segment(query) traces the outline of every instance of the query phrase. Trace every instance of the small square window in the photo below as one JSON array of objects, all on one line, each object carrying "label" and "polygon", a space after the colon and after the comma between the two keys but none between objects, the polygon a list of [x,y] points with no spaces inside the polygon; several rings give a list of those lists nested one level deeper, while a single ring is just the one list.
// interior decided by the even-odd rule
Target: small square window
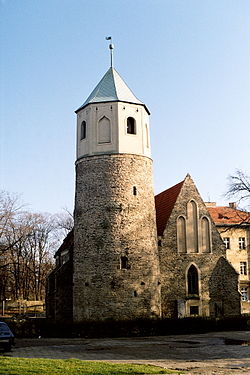
[{"label": "small square window", "polygon": [[199,306],[190,306],[190,315],[199,315]]}]

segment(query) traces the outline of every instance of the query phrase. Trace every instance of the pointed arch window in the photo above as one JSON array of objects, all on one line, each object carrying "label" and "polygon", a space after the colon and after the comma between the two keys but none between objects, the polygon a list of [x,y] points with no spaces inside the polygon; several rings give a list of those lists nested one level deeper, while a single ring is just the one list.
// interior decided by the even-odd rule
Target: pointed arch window
[{"label": "pointed arch window", "polygon": [[110,120],[105,116],[101,118],[98,123],[98,142],[99,144],[104,143],[110,143],[111,141],[111,127]]},{"label": "pointed arch window", "polygon": [[187,252],[186,243],[186,221],[184,217],[182,216],[180,216],[177,220],[177,234],[178,252],[181,253],[185,253]]},{"label": "pointed arch window", "polygon": [[193,253],[197,253],[198,251],[198,211],[196,202],[192,200],[188,202],[187,207],[187,236],[188,248],[188,252]]},{"label": "pointed arch window", "polygon": [[194,295],[198,296],[199,294],[199,279],[198,272],[197,268],[193,265],[192,264],[189,268],[187,275],[188,293],[188,295]]},{"label": "pointed arch window", "polygon": [[128,117],[127,120],[127,134],[136,134],[136,123],[134,118],[132,117]]},{"label": "pointed arch window", "polygon": [[82,140],[86,138],[86,121],[82,121],[81,125],[80,134],[80,139]]},{"label": "pointed arch window", "polygon": [[210,237],[210,225],[209,221],[207,217],[203,217],[201,220],[201,252],[203,253],[207,253],[211,252]]}]

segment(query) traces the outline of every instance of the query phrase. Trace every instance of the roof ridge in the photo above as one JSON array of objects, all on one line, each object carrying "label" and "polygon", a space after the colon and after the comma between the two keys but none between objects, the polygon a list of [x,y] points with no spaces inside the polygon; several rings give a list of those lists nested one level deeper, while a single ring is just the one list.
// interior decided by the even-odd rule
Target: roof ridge
[{"label": "roof ridge", "polygon": [[[119,73],[115,70],[116,69],[112,67],[110,68],[112,73],[114,83],[115,83],[115,79],[114,70],[119,76]],[[118,100],[118,96],[116,84],[114,84],[115,93]]]}]

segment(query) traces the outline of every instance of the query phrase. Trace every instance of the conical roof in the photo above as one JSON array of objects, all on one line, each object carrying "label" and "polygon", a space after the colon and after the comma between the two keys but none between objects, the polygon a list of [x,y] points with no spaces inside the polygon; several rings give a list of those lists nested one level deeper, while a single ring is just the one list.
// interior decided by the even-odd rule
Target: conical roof
[{"label": "conical roof", "polygon": [[86,100],[81,107],[80,107],[75,111],[77,112],[82,109],[89,104],[105,102],[109,102],[118,101],[130,103],[137,104],[145,106],[146,110],[148,111],[145,105],[138,99],[136,97],[129,88],[118,73],[112,66],[109,69],[95,88]]}]

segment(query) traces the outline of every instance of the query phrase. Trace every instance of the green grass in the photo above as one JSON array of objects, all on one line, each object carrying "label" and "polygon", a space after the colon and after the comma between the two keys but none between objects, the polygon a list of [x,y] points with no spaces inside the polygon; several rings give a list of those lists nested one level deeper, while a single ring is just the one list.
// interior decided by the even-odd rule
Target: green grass
[{"label": "green grass", "polygon": [[76,359],[61,360],[59,359],[44,359],[20,358],[0,357],[0,375],[112,375],[161,374],[169,374],[174,372],[158,367],[149,365],[127,364],[117,364],[104,362],[84,361]]}]

